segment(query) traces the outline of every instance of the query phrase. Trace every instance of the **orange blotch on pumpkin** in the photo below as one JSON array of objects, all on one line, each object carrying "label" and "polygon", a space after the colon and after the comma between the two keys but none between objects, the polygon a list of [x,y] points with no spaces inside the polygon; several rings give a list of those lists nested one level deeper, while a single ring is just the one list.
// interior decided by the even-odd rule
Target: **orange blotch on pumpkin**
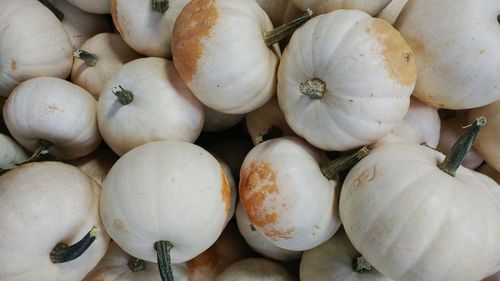
[{"label": "orange blotch on pumpkin", "polygon": [[192,259],[187,262],[188,276],[188,280],[197,280],[203,277],[205,278],[214,275],[213,277],[218,274],[224,269],[220,268],[220,261],[221,257],[218,250],[217,241],[212,246],[205,251],[199,255]]},{"label": "orange blotch on pumpkin", "polygon": [[221,172],[222,184],[221,191],[222,199],[225,204],[225,210],[228,215],[231,209],[231,189],[228,181],[223,169],[221,167]]},{"label": "orange blotch on pumpkin", "polygon": [[376,166],[373,166],[368,169],[363,171],[351,184],[351,190],[359,187],[360,186],[365,184],[374,180],[376,176]]}]

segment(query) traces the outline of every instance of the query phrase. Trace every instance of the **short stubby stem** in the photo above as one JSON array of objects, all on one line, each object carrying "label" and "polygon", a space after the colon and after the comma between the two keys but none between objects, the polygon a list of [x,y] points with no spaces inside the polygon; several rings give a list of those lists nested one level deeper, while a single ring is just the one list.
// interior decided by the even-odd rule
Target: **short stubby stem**
[{"label": "short stubby stem", "polygon": [[57,8],[51,0],[39,0],[39,2],[40,2],[50,10],[51,10],[54,15],[61,21],[64,19],[64,13]]},{"label": "short stubby stem", "polygon": [[326,178],[330,180],[337,176],[341,172],[345,170],[349,169],[353,166],[363,158],[369,154],[369,149],[365,146],[353,153],[349,153],[334,160],[333,160],[326,164],[321,166],[321,171]]},{"label": "short stubby stem", "polygon": [[136,272],[145,270],[145,261],[141,259],[135,258],[133,260],[128,263],[128,265],[129,269],[133,272]]},{"label": "short stubby stem", "polygon": [[173,244],[169,241],[162,240],[154,243],[154,247],[157,253],[157,258],[160,275],[163,281],[174,281],[171,262],[170,255],[170,251],[173,247]]},{"label": "short stubby stem", "polygon": [[83,60],[87,65],[91,66],[95,66],[98,61],[98,56],[92,53],[79,49],[73,53],[73,57]]},{"label": "short stubby stem", "polygon": [[117,96],[118,99],[121,104],[124,105],[130,104],[134,99],[134,96],[132,92],[123,88],[120,84],[118,87],[120,89],[113,89],[112,91],[115,96]]},{"label": "short stubby stem", "polygon": [[50,253],[50,259],[54,264],[58,263],[62,263],[71,261],[77,258],[83,254],[92,244],[95,240],[97,236],[100,232],[96,226],[93,226],[89,232],[79,241],[73,245],[69,246],[63,243],[57,244]]},{"label": "short stubby stem", "polygon": [[56,160],[55,157],[50,154],[49,149],[52,145],[51,143],[45,140],[40,140],[39,142],[40,144],[38,148],[33,152],[32,156],[25,161],[17,164],[18,165],[29,163],[44,161],[52,161]]},{"label": "short stubby stem", "polygon": [[169,3],[168,0],[152,0],[152,6],[153,10],[157,11],[158,12],[162,13],[166,12],[169,7]]},{"label": "short stubby stem", "polygon": [[275,138],[281,137],[283,134],[281,129],[277,126],[273,125],[267,132],[258,134],[255,138],[255,143],[258,144],[264,141],[269,140]]},{"label": "short stubby stem", "polygon": [[449,153],[446,157],[442,163],[438,164],[438,167],[444,172],[452,176],[455,176],[455,174],[471,148],[480,130],[486,123],[486,118],[483,116],[479,116],[473,124],[471,124],[465,132],[455,143],[452,147]]},{"label": "short stubby stem", "polygon": [[321,80],[317,78],[313,78],[305,82],[300,83],[299,89],[301,93],[305,95],[310,97],[312,99],[321,99],[325,93],[326,91],[326,83]]},{"label": "short stubby stem", "polygon": [[312,17],[312,12],[310,9],[306,9],[303,13],[296,18],[290,22],[282,25],[270,31],[264,32],[264,39],[267,46],[269,47],[276,43],[285,38],[301,25],[307,21]]},{"label": "short stubby stem", "polygon": [[371,266],[366,259],[362,256],[358,256],[353,259],[352,264],[353,271],[360,273],[365,273],[370,271],[372,267]]}]

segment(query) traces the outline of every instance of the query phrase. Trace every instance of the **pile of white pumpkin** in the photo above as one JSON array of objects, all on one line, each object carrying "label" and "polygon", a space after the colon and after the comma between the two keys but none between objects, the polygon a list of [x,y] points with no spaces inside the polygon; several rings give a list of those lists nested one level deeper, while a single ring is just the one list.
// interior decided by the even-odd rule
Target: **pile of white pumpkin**
[{"label": "pile of white pumpkin", "polygon": [[500,0],[40,0],[0,0],[0,105],[3,111],[0,127],[0,281],[66,280],[70,281],[137,280],[351,281],[355,280],[400,281],[500,281],[500,43]]}]

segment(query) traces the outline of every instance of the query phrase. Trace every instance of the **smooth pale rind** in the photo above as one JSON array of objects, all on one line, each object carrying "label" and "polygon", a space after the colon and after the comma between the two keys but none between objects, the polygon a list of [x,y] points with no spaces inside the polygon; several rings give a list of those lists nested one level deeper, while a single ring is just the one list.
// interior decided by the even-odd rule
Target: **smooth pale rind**
[{"label": "smooth pale rind", "polygon": [[454,178],[443,172],[436,165],[444,160],[444,155],[430,148],[412,144],[395,143],[374,148],[367,156],[351,169],[344,182],[340,200],[340,215],[347,234],[355,248],[359,250],[370,264],[392,279],[406,281],[451,280],[462,281],[479,280],[500,269],[500,223],[498,219],[500,213],[500,186],[491,179],[481,174],[463,167],[459,167]]},{"label": "smooth pale rind", "polygon": [[91,153],[101,143],[101,137],[97,125],[96,109],[97,103],[93,97],[84,89],[63,79],[51,77],[41,77],[28,80],[22,83],[14,90],[5,103],[3,111],[4,119],[9,131],[19,144],[30,151],[36,150],[40,145],[41,140],[51,142],[49,152],[58,159],[74,159]]},{"label": "smooth pale rind", "polygon": [[474,108],[491,103],[500,98],[500,48],[500,27],[497,17],[500,13],[500,2],[496,0],[445,0],[441,1],[427,0],[412,0],[407,3],[400,15],[395,25],[415,52],[418,71],[418,80],[415,89],[415,96],[427,103],[437,108],[460,109]]},{"label": "smooth pale rind", "polygon": [[0,133],[0,169],[6,170],[12,168],[14,168],[16,164],[23,162],[28,159],[28,156],[24,149],[11,138],[8,136]]},{"label": "smooth pale rind", "polygon": [[69,2],[73,5],[89,13],[98,14],[107,14],[111,13],[111,0],[66,0]]},{"label": "smooth pale rind", "polygon": [[7,97],[16,86],[21,82],[35,77],[50,76],[64,78],[69,75],[73,61],[72,54],[72,46],[69,38],[63,26],[50,10],[37,1],[29,0],[20,0],[12,1],[2,0],[0,6],[0,95]]},{"label": "smooth pale rind", "polygon": [[[2,214],[0,221],[0,279],[12,281],[39,280],[53,280],[68,281],[81,280],[88,272],[94,268],[105,253],[109,242],[109,237],[104,230],[99,214],[99,202],[100,186],[94,181],[76,168],[59,162],[41,162],[23,165],[8,172],[0,177],[0,210]],[[48,255],[55,245],[61,242],[71,245],[82,239],[92,226],[97,226],[100,230],[94,242],[81,256],[71,262],[53,264]]]},{"label": "smooth pale rind", "polygon": [[243,281],[291,281],[295,280],[293,276],[285,270],[286,269],[276,262],[263,258],[248,258],[234,263],[224,270],[214,281],[232,281],[236,280]]},{"label": "smooth pale rind", "polygon": [[344,9],[360,10],[365,12],[373,16],[377,14],[392,1],[390,0],[293,0],[297,7],[303,10],[307,8],[313,9],[312,10],[315,15],[324,14],[333,11],[333,10]]},{"label": "smooth pale rind", "polygon": [[[307,22],[294,33],[283,55],[278,72],[278,98],[279,104],[285,115],[287,122],[294,131],[313,145],[323,150],[344,151],[374,142],[392,130],[402,121],[408,110],[411,95],[416,79],[416,70],[414,56],[412,51],[398,32],[385,21],[373,18],[364,12],[351,10],[339,10],[315,17]],[[325,84],[326,91],[321,99],[312,99],[300,92],[300,84],[315,78],[322,80]]]},{"label": "smooth pale rind", "polygon": [[[133,148],[148,142],[163,140],[179,140],[189,142],[194,142],[201,132],[204,119],[203,106],[193,95],[181,80],[172,62],[163,58],[148,57],[135,60],[123,65],[106,83],[99,98],[97,109],[98,124],[104,140],[116,154],[122,155]],[[119,90],[119,86],[133,93],[134,99],[130,104],[122,105],[113,92]]]},{"label": "smooth pale rind", "polygon": [[140,146],[130,151],[118,160],[108,174],[103,185],[101,200],[101,215],[107,231],[114,241],[124,250],[133,256],[148,261],[157,262],[157,254],[154,248],[154,242],[161,240],[168,240],[174,245],[170,252],[172,263],[180,263],[193,258],[209,248],[217,239],[225,226],[230,204],[230,198],[224,188],[220,165],[217,160],[202,148],[190,143],[175,141],[159,141]]}]

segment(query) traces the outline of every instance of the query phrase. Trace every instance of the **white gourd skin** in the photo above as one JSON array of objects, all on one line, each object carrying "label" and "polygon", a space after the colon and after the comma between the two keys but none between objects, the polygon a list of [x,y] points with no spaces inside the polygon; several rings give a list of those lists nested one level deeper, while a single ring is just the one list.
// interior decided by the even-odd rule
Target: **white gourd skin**
[{"label": "white gourd skin", "polygon": [[276,71],[280,54],[278,44],[274,44],[269,49],[265,42],[263,33],[273,30],[273,25],[264,10],[253,0],[193,0],[183,9],[174,26],[172,41],[173,61],[183,80],[193,93],[203,104],[223,113],[234,114],[245,114],[263,105],[274,95],[276,87]]},{"label": "white gourd skin", "polygon": [[98,148],[92,152],[92,153],[81,158],[66,161],[66,163],[70,164],[77,167],[82,171],[93,179],[102,186],[102,184],[107,174],[113,165],[118,159],[118,156],[108,149]]},{"label": "white gourd skin", "polygon": [[118,160],[108,174],[103,185],[101,200],[101,215],[106,229],[111,237],[123,250],[137,258],[153,262],[157,262],[157,254],[154,248],[154,243],[160,240],[170,241],[173,245],[170,254],[172,263],[179,263],[192,259],[210,247],[217,239],[225,226],[230,209],[230,187],[218,161],[202,148],[190,143],[175,141],[160,141],[143,145],[132,150]]},{"label": "white gourd skin", "polygon": [[297,7],[292,0],[255,0],[259,5],[267,14],[272,22],[273,26],[277,27],[289,22],[299,15],[301,11]]},{"label": "white gourd skin", "polygon": [[[409,108],[410,98],[416,79],[416,71],[413,53],[399,33],[385,21],[373,18],[364,12],[352,10],[340,10],[315,17],[295,31],[283,55],[278,72],[278,101],[288,123],[295,133],[322,150],[344,151],[372,143],[391,131],[403,120]],[[314,99],[301,92],[300,85],[316,78],[324,82],[325,92],[321,99]]]},{"label": "white gourd skin", "polygon": [[483,107],[473,109],[469,111],[468,118],[469,122],[472,122],[478,116],[485,116],[488,123],[480,132],[474,145],[475,150],[483,157],[485,161],[497,171],[500,172],[500,100]]},{"label": "white gourd skin", "polygon": [[173,27],[177,17],[189,0],[168,0],[168,9],[163,13],[156,11],[152,8],[152,1],[122,0],[111,0],[111,12],[114,23],[125,42],[132,48],[138,52],[147,56],[171,58],[171,40]]},{"label": "white gourd skin", "polygon": [[70,72],[73,61],[72,54],[72,46],[69,38],[63,26],[53,13],[38,1],[28,0],[18,0],[14,1],[2,0],[0,4],[0,46],[0,96],[7,97],[20,82],[36,77],[47,76],[66,78]]},{"label": "white gourd skin", "polygon": [[119,70],[122,65],[130,61],[143,57],[129,47],[118,34],[112,33],[100,33],[84,42],[80,49],[98,56],[98,62],[93,66],[89,66],[83,59],[75,58],[71,73],[71,81],[87,90],[98,100],[105,84],[111,77],[115,73]]},{"label": "white gourd skin", "polygon": [[236,212],[235,212],[238,228],[241,234],[244,238],[248,245],[255,251],[265,257],[280,261],[290,261],[299,260],[302,255],[302,251],[293,251],[284,249],[274,245],[274,244],[262,236],[259,232],[252,228],[252,225],[247,216],[243,208],[241,203],[237,203]]},{"label": "white gourd skin", "polygon": [[497,17],[500,13],[500,2],[496,0],[480,0],[472,2],[467,0],[446,0],[442,1],[426,0],[413,0],[406,4],[395,25],[415,52],[418,71],[418,79],[415,91],[415,96],[427,103],[437,108],[458,109],[467,109],[481,106],[491,103],[500,98],[500,82],[498,78],[500,66],[500,27]]},{"label": "white gourd skin", "polygon": [[73,5],[89,13],[98,14],[107,14],[111,13],[111,0],[66,0],[69,2]]},{"label": "white gourd skin", "polygon": [[228,114],[219,112],[208,107],[204,105],[204,111],[205,119],[203,127],[203,131],[208,132],[217,132],[225,130],[230,128],[234,126],[240,122],[244,119],[244,114]]},{"label": "white gourd skin", "polygon": [[286,271],[287,270],[277,263],[264,258],[248,258],[232,264],[217,277],[214,281],[232,281],[236,280],[241,281],[292,281],[297,280],[291,274]]},{"label": "white gourd skin", "polygon": [[395,23],[404,7],[409,0],[392,0],[385,8],[378,13],[376,17],[384,20],[388,22],[392,25]]},{"label": "white gourd skin", "polygon": [[22,147],[13,140],[13,139],[6,135],[0,133],[0,170],[2,169],[6,170],[9,169],[14,168],[16,164],[23,162],[29,157]]},{"label": "white gourd skin", "polygon": [[68,35],[74,50],[78,49],[83,43],[96,34],[112,31],[112,26],[107,16],[88,13],[72,5],[66,0],[52,0],[53,4],[65,15],[62,21],[61,21]]},{"label": "white gourd skin", "polygon": [[[156,263],[146,262],[144,270],[134,272],[129,268],[128,263],[132,261],[134,258],[121,249],[113,240],[109,245],[108,249],[105,255],[99,263],[82,281],[140,281],[161,281],[160,273]],[[189,281],[186,270],[186,265],[181,263],[172,265],[174,278],[175,281]]]},{"label": "white gourd skin", "polygon": [[[134,60],[124,65],[106,83],[99,98],[97,110],[98,125],[104,139],[113,151],[120,156],[133,148],[148,142],[163,140],[179,140],[189,142],[194,142],[201,132],[204,119],[203,106],[188,89],[182,81],[172,63],[166,59],[150,57]],[[133,93],[134,99],[130,104],[122,105],[113,92],[119,90],[119,86]]]},{"label": "white gourd skin", "polygon": [[424,146],[407,143],[394,143],[375,148],[363,159],[351,169],[344,182],[340,200],[340,215],[347,234],[355,248],[359,250],[370,264],[387,276],[395,280],[408,281],[449,280],[462,281],[479,280],[500,269],[500,222],[498,218],[500,214],[500,186],[491,179],[481,174],[460,166],[453,177],[443,172],[436,166],[445,159],[443,154]]},{"label": "white gourd skin", "polygon": [[360,10],[365,12],[373,16],[377,14],[392,1],[390,0],[291,0],[302,10],[308,8],[312,9],[313,13],[316,15],[324,14],[330,12],[334,10],[343,9],[347,9]]},{"label": "white gourd skin", "polygon": [[240,173],[239,196],[243,207],[251,223],[260,234],[275,245],[282,248],[295,251],[303,251],[314,247],[329,239],[340,227],[338,208],[339,189],[338,178],[328,180],[320,170],[320,165],[330,162],[325,154],[313,148],[301,139],[290,137],[283,137],[266,141],[254,147],[247,155],[242,165]]},{"label": "white gourd skin", "polygon": [[[60,162],[43,162],[26,164],[12,170],[0,177],[0,189],[2,193],[0,208],[2,215],[0,219],[0,261],[2,265],[0,269],[0,279],[12,281],[39,280],[48,280],[69,281],[80,280],[91,270],[96,266],[105,253],[110,239],[102,226],[99,214],[99,200],[100,186],[94,181],[76,168]],[[93,225],[101,229],[95,240],[81,256],[70,262],[53,264],[48,255],[55,245],[61,242],[71,245],[81,240]]]},{"label": "white gourd skin", "polygon": [[46,77],[41,77],[28,80],[20,84],[12,93],[7,100],[3,110],[4,119],[9,131],[19,144],[30,151],[36,150],[40,145],[41,140],[50,142],[49,153],[57,159],[73,159],[84,156],[92,152],[101,143],[101,137],[97,125],[96,111],[97,103],[89,93],[80,87],[60,78]]},{"label": "white gourd skin", "polygon": [[486,175],[497,182],[499,185],[500,183],[500,172],[497,171],[492,167],[486,163],[484,163],[475,170]]},{"label": "white gourd skin", "polygon": [[362,273],[357,272],[353,270],[353,260],[361,255],[352,245],[342,227],[332,238],[319,246],[304,252],[300,265],[300,281],[328,281],[332,280],[339,281],[392,281],[392,279],[384,276],[372,267],[370,271]]}]

